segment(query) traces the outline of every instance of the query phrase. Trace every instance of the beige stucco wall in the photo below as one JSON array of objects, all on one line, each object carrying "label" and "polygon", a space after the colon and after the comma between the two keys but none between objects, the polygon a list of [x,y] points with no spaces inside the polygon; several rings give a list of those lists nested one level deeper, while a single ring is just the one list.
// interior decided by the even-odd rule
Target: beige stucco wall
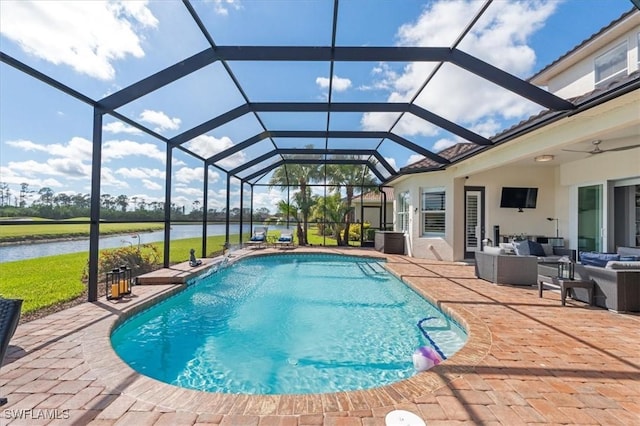
[{"label": "beige stucco wall", "polygon": [[[607,153],[558,166],[538,166],[508,165],[494,168],[465,177],[458,177],[455,170],[409,176],[396,185],[395,194],[410,191],[410,207],[409,230],[407,234],[407,253],[415,257],[438,260],[464,260],[464,186],[485,187],[485,237],[493,239],[493,226],[498,224],[502,235],[518,235],[555,236],[556,223],[546,218],[558,218],[559,235],[566,239],[566,245],[573,248],[577,247],[577,231],[575,203],[578,186],[602,183],[606,189],[607,184],[619,180],[640,177],[640,148],[631,151]],[[446,234],[442,239],[421,236],[420,201],[422,189],[428,187],[444,187],[446,192]],[[501,189],[504,186],[527,187],[538,187],[537,209],[525,209],[521,213],[516,209],[500,208]]]},{"label": "beige stucco wall", "polygon": [[617,38],[594,50],[589,54],[575,63],[568,69],[557,74],[549,79],[547,87],[549,91],[563,98],[572,98],[592,91],[595,87],[595,59],[626,40],[627,46],[627,74],[630,74],[638,70],[638,34],[640,31],[640,14],[633,18],[635,26]]}]

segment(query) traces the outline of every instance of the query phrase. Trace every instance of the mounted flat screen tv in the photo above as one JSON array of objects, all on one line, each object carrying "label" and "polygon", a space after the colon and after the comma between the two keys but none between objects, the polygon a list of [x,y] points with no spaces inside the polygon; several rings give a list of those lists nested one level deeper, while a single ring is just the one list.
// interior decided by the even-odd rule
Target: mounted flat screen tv
[{"label": "mounted flat screen tv", "polygon": [[525,208],[534,209],[536,208],[537,196],[538,188],[514,187],[503,187],[501,196],[500,207],[505,208],[516,208],[520,211]]}]

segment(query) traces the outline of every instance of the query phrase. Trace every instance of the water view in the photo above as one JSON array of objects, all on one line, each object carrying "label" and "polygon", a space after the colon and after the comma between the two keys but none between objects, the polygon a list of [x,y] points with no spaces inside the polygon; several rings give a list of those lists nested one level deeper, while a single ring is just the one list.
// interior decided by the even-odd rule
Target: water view
[{"label": "water view", "polygon": [[[80,252],[89,250],[89,238],[85,239],[64,241],[13,244],[0,246],[0,263],[64,254]],[[164,240],[164,230],[158,231],[105,236],[100,238],[100,249],[105,249],[157,242]],[[171,240],[200,237],[202,232],[202,225],[172,225],[171,230]],[[225,235],[225,224],[214,224],[207,227],[207,236],[214,236]],[[230,234],[238,234],[240,227],[236,225],[230,225]],[[284,229],[287,227],[270,225],[268,229]],[[249,228],[245,226],[245,230],[247,233]],[[217,248],[209,247],[212,251]]]}]

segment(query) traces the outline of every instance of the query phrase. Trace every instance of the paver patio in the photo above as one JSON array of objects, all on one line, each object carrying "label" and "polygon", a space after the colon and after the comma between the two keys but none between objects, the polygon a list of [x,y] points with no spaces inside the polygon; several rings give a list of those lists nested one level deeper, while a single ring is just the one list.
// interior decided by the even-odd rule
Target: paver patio
[{"label": "paver patio", "polygon": [[[152,299],[166,296],[179,289],[170,285],[135,286],[133,297],[119,301],[85,303],[55,314],[20,325],[11,343],[4,366],[0,370],[0,395],[8,397],[9,403],[0,409],[0,425],[79,424],[104,425],[176,425],[209,424],[232,425],[384,425],[384,416],[393,409],[409,410],[424,418],[428,425],[449,424],[577,424],[640,425],[640,315],[618,314],[570,300],[562,308],[559,293],[548,291],[539,299],[536,288],[498,286],[475,278],[472,266],[387,255],[387,267],[427,297],[455,316],[469,331],[469,343],[455,355],[439,366],[399,383],[371,390],[333,394],[257,396],[214,394],[177,388],[137,374],[119,359],[110,346],[109,333],[118,318],[137,310]],[[349,250],[353,254],[378,254],[372,251]]]}]

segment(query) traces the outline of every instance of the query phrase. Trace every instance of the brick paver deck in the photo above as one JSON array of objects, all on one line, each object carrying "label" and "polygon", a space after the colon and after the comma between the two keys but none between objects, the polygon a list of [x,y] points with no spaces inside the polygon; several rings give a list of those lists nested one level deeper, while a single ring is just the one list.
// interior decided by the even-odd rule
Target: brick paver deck
[{"label": "brick paver deck", "polygon": [[[0,395],[9,397],[9,403],[0,408],[0,425],[78,424],[105,425],[181,425],[204,424],[265,426],[270,425],[385,425],[384,418],[390,410],[403,409],[417,414],[429,424],[579,424],[640,425],[640,315],[618,314],[570,300],[565,307],[559,306],[559,293],[547,292],[540,299],[535,288],[497,286],[475,278],[472,266],[445,262],[435,262],[399,256],[387,256],[387,267],[420,292],[456,317],[469,330],[469,342],[455,355],[439,366],[401,382],[372,390],[314,395],[255,396],[216,394],[180,389],[137,374],[119,359],[110,347],[109,332],[118,319],[140,309],[144,304],[178,290],[179,285],[134,286],[134,297],[118,301],[87,303],[19,326],[0,372]],[[354,254],[375,252],[360,250],[349,250]]]}]

